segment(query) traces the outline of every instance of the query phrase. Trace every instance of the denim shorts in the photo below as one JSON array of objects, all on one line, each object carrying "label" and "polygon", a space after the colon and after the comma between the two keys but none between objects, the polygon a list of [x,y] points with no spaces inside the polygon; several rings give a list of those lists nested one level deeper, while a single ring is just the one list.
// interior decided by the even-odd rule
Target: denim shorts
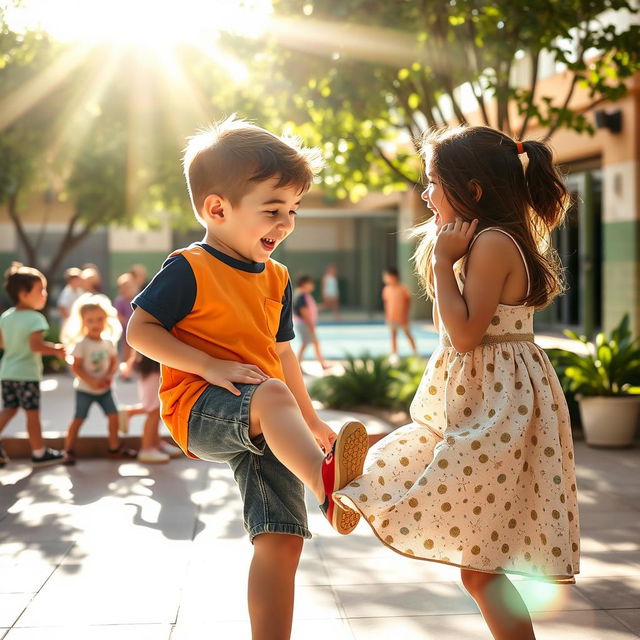
[{"label": "denim shorts", "polygon": [[227,390],[213,385],[207,387],[197,400],[191,411],[188,426],[188,450],[201,459],[214,462],[225,462],[230,466],[240,490],[244,506],[244,524],[251,541],[260,533],[283,533],[310,539],[304,497],[304,487],[301,481],[277,459],[266,444],[262,435],[252,441],[249,436],[249,410],[252,396],[259,385],[235,383],[242,395],[236,396]]},{"label": "denim shorts", "polygon": [[110,389],[103,394],[92,394],[80,390],[76,390],[75,395],[75,419],[85,419],[89,412],[91,405],[95,402],[100,405],[106,415],[117,413],[117,408]]}]

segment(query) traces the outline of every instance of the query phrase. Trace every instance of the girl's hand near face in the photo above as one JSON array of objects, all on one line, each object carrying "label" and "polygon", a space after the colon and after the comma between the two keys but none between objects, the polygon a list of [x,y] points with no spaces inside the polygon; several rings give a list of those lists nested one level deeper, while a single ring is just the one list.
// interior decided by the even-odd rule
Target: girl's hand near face
[{"label": "girl's hand near face", "polygon": [[478,223],[477,218],[470,222],[467,222],[457,217],[455,223],[449,223],[444,225],[438,229],[433,256],[434,263],[442,261],[452,265],[458,260],[466,254],[469,245],[475,234]]}]

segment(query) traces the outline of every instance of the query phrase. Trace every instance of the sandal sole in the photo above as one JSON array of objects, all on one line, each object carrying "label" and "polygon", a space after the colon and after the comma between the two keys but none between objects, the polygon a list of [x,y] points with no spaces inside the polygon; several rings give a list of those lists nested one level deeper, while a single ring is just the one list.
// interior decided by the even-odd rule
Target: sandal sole
[{"label": "sandal sole", "polygon": [[[361,475],[369,446],[367,433],[364,424],[354,421],[344,424],[340,432],[339,441],[335,449],[336,463],[334,486],[334,491],[341,489],[357,477]],[[334,510],[331,524],[336,531],[343,535],[349,534],[357,525],[361,517],[359,513],[345,508],[334,500]]]}]

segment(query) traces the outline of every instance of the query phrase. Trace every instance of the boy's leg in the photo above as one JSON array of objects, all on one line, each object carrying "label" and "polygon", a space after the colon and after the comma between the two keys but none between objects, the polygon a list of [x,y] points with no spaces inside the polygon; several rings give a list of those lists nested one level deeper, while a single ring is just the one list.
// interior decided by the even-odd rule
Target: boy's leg
[{"label": "boy's leg", "polygon": [[395,326],[391,326],[390,328],[391,338],[391,356],[396,355],[397,351],[397,330]]},{"label": "boy's leg", "polygon": [[325,500],[325,494],[322,476],[322,465],[325,455],[316,442],[303,417],[297,402],[289,389],[282,381],[272,378],[259,385],[253,395],[250,407],[250,420],[249,435],[252,440],[262,434],[276,457],[312,491],[320,504]]},{"label": "boy's leg", "polygon": [[411,346],[413,354],[417,354],[417,348],[415,340],[410,330],[410,328],[408,324],[403,327],[403,328],[407,338]]},{"label": "boy's leg", "polygon": [[285,640],[290,638],[293,612],[295,579],[295,575],[303,545],[303,540],[300,536],[278,533],[263,533],[254,538],[254,554],[249,573],[248,586],[248,606],[252,629],[252,640]]}]

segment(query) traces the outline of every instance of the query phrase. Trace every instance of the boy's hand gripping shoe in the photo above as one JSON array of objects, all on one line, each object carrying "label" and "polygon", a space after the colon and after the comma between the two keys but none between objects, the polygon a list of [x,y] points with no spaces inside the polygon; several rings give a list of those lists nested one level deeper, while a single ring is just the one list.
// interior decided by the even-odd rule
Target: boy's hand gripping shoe
[{"label": "boy's hand gripping shoe", "polygon": [[326,497],[325,501],[320,507],[334,529],[341,534],[349,534],[356,526],[360,518],[360,514],[350,509],[346,509],[335,501],[332,496],[333,492],[343,488],[354,479],[362,474],[363,467],[368,449],[368,435],[363,424],[359,422],[354,421],[344,424],[335,440],[329,454],[325,457],[322,467],[322,475]]}]

